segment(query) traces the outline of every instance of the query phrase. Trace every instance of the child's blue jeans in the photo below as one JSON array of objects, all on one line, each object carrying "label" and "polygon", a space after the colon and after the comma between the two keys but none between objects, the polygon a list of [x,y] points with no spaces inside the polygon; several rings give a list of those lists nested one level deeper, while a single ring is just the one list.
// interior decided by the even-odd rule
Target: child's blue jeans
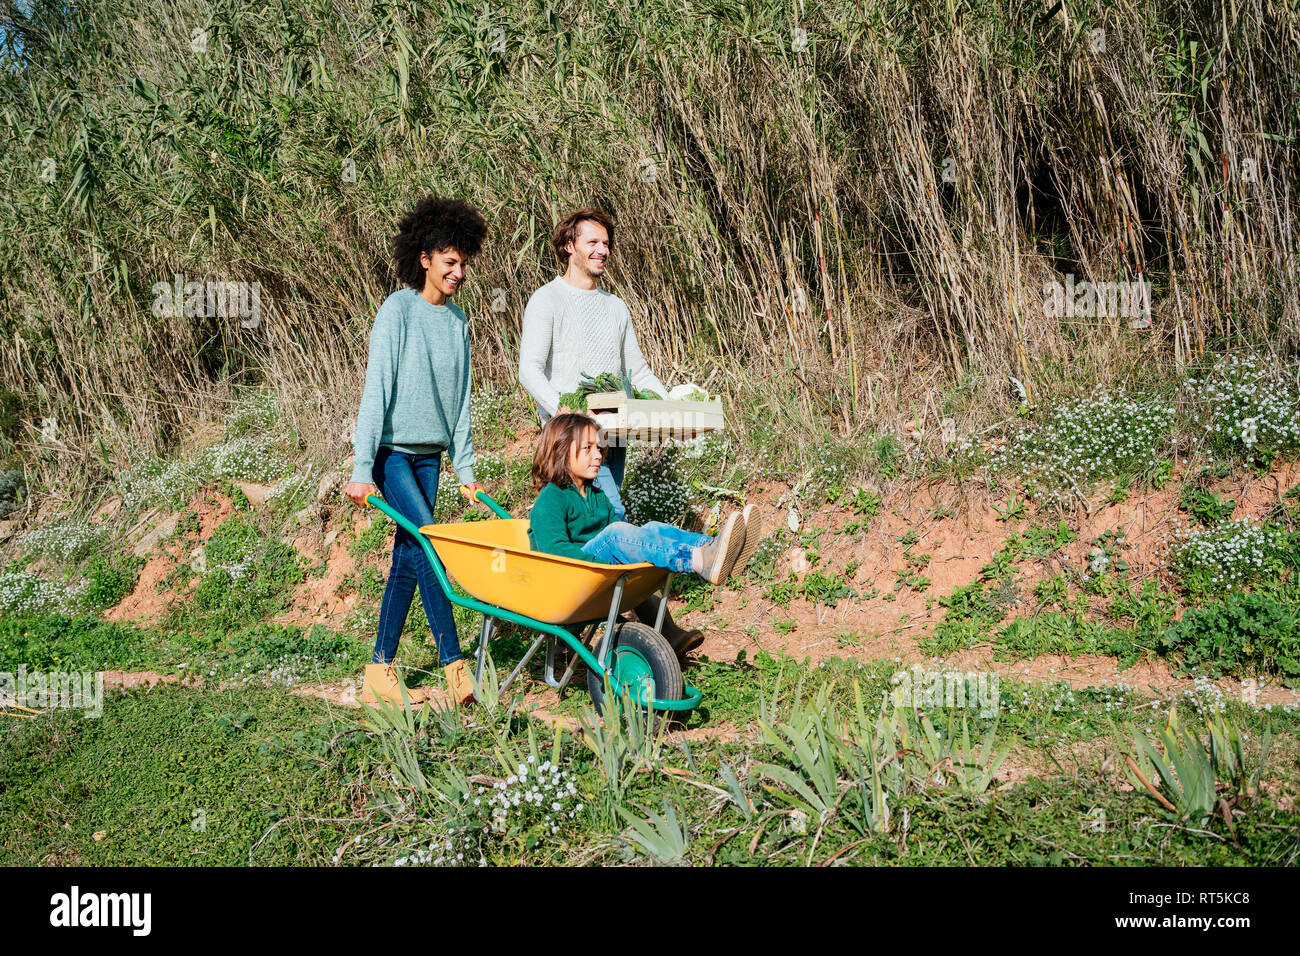
[{"label": "child's blue jeans", "polygon": [[[440,663],[444,667],[463,658],[450,603],[438,582],[418,540],[399,525],[394,540],[393,559],[382,601],[373,659],[374,663],[390,663],[395,656],[413,599],[417,581],[424,610],[437,645]],[[433,505],[436,499],[441,454],[415,455],[397,451],[382,444],[375,455],[373,477],[386,502],[418,527],[434,523]]]},{"label": "child's blue jeans", "polygon": [[639,527],[626,522],[616,521],[602,530],[582,546],[582,550],[591,556],[591,560],[602,563],[623,564],[646,562],[677,572],[691,572],[692,552],[713,540],[709,536],[690,532],[655,520]]}]

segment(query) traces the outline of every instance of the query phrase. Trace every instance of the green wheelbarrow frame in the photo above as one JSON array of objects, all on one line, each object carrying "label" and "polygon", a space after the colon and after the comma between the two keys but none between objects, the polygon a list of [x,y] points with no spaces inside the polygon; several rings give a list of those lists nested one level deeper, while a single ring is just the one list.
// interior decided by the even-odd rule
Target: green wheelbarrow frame
[{"label": "green wheelbarrow frame", "polygon": [[[562,690],[572,678],[578,660],[582,660],[592,672],[608,682],[615,695],[621,697],[625,691],[638,706],[678,713],[692,711],[703,699],[700,691],[683,683],[684,697],[678,700],[647,699],[643,683],[631,684],[608,666],[614,651],[613,634],[617,623],[627,574],[621,575],[614,585],[607,617],[577,624],[581,637],[562,625],[548,623],[459,593],[454,589],[444,566],[428,537],[412,522],[375,494],[368,494],[366,500],[408,532],[419,542],[441,588],[450,602],[482,614],[475,672],[476,684],[481,688],[488,646],[498,619],[525,626],[539,635],[499,689],[503,692],[522,671],[543,642],[547,641],[545,681],[552,689]],[[557,641],[561,641],[573,651],[573,657],[561,678],[554,676]],[[479,490],[475,497],[503,520],[514,517],[485,492]],[[668,593],[673,575],[670,571],[665,580],[655,632],[660,632],[666,610]],[[585,644],[603,620],[605,628],[594,654]]]}]

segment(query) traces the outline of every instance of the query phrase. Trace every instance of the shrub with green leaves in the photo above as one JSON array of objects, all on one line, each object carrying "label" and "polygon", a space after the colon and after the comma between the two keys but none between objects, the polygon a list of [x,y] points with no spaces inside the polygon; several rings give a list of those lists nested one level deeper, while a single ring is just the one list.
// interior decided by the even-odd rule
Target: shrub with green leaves
[{"label": "shrub with green leaves", "polygon": [[0,610],[9,615],[15,615],[57,613],[72,609],[79,604],[84,586],[72,589],[34,574],[19,570],[15,571],[0,572]]},{"label": "shrub with green leaves", "polygon": [[1235,501],[1223,499],[1219,494],[1208,490],[1188,486],[1184,490],[1179,503],[1179,508],[1186,511],[1202,525],[1212,526],[1231,517],[1236,505]]},{"label": "shrub with green leaves", "polygon": [[1027,493],[1041,503],[1060,503],[1087,495],[1102,480],[1114,480],[1124,485],[1153,472],[1161,462],[1174,420],[1174,408],[1156,399],[1102,390],[1090,397],[1064,403],[1051,410],[1043,421],[1024,424],[991,450],[987,466],[993,474],[1016,475],[1024,484]]},{"label": "shrub with green leaves", "polygon": [[1211,448],[1223,454],[1237,455],[1267,465],[1280,455],[1300,453],[1300,386],[1295,379],[1295,369],[1285,369],[1275,361],[1259,355],[1233,354],[1220,359],[1205,377],[1190,381],[1185,389],[1202,426],[1204,438]]},{"label": "shrub with green leaves", "polygon": [[142,629],[128,623],[108,622],[87,614],[71,615],[57,612],[7,616],[0,620],[0,671],[14,671],[24,663],[29,669],[100,670],[126,667],[140,662],[160,643]]},{"label": "shrub with green leaves", "polygon": [[622,492],[627,521],[639,525],[653,520],[679,526],[691,502],[690,490],[684,478],[680,462],[681,448],[674,446],[649,447],[637,445],[629,455],[631,459]]},{"label": "shrub with green leaves", "polygon": [[29,533],[22,539],[23,552],[30,558],[45,557],[59,563],[77,561],[94,551],[101,542],[100,528],[82,521],[70,520],[44,526]]},{"label": "shrub with green leaves", "polygon": [[275,392],[267,389],[254,389],[245,393],[232,403],[225,417],[225,430],[227,438],[234,439],[250,435],[265,434],[273,431],[277,428],[280,418]]},{"label": "shrub with green leaves", "polygon": [[194,607],[219,622],[230,624],[255,622],[269,614],[284,610],[289,592],[303,577],[294,548],[275,537],[269,537],[242,515],[236,515],[219,524],[204,547],[204,574],[193,595]]},{"label": "shrub with green leaves", "polygon": [[24,492],[24,472],[20,469],[11,469],[7,470],[0,470],[0,521],[8,518],[15,512]]},{"label": "shrub with green leaves", "polygon": [[197,456],[193,472],[205,481],[239,480],[269,484],[293,471],[293,463],[285,451],[282,438],[274,435],[251,434],[206,448]]},{"label": "shrub with green leaves", "polygon": [[145,456],[137,461],[118,478],[117,487],[127,509],[143,509],[159,504],[178,507],[191,495],[197,480],[193,470],[178,462],[164,460],[150,456]]},{"label": "shrub with green leaves", "polygon": [[88,608],[101,609],[116,606],[131,592],[145,563],[144,559],[135,556],[113,557],[99,555],[93,558],[81,571],[88,585],[82,599]]},{"label": "shrub with green leaves", "polygon": [[1201,608],[1189,608],[1182,619],[1168,626],[1160,642],[1163,653],[1179,658],[1186,670],[1204,671],[1216,676],[1225,674],[1242,675],[1249,673],[1281,676],[1290,686],[1300,682],[1300,619],[1294,607],[1263,593],[1231,593],[1224,601]]},{"label": "shrub with green leaves", "polygon": [[1193,596],[1215,595],[1225,591],[1240,590],[1276,580],[1287,567],[1295,565],[1296,536],[1273,524],[1255,524],[1246,519],[1224,520],[1209,528],[1180,529],[1175,533],[1169,556],[1169,567]]}]

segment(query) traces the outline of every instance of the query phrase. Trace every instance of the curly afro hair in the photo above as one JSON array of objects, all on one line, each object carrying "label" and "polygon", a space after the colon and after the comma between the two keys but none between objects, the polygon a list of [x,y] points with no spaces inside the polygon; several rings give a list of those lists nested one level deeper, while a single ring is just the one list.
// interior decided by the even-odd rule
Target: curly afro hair
[{"label": "curly afro hair", "polygon": [[472,205],[463,201],[429,195],[418,201],[413,210],[401,218],[392,244],[397,276],[402,281],[418,290],[424,287],[426,270],[420,263],[420,254],[451,248],[470,258],[480,251],[488,230],[486,221]]}]

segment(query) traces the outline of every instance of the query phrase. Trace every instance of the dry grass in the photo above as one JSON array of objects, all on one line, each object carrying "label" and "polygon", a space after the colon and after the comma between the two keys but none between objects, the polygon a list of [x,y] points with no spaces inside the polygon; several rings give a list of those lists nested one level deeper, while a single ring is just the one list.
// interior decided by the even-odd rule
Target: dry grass
[{"label": "dry grass", "polygon": [[[936,423],[941,392],[969,380],[968,416],[989,422],[1013,407],[1005,376],[1013,373],[1034,395],[1187,361],[1205,348],[1264,341],[1284,351],[1300,345],[1294,197],[1300,70],[1295,6],[1251,0],[1208,16],[1176,3],[1013,3],[808,2],[797,20],[786,3],[717,1],[705,12],[658,0],[627,7],[581,0],[484,12],[474,3],[361,5],[351,0],[299,0],[284,7],[114,0],[84,5],[62,29],[46,3],[0,0],[11,65],[1,70],[0,377],[21,399],[20,426],[0,441],[62,484],[88,485],[119,467],[134,447],[162,448],[189,417],[215,416],[233,386],[263,380],[284,394],[314,455],[341,447],[358,399],[367,333],[376,307],[394,287],[384,256],[396,215],[427,190],[463,196],[484,208],[493,233],[460,300],[471,317],[479,380],[512,381],[521,310],[532,290],[555,274],[545,237],[561,211],[594,199],[620,217],[611,287],[628,301],[653,364],[671,378],[713,379],[841,442],[883,424]],[[1154,283],[1153,329],[1133,333],[1122,319],[1061,320],[1044,315],[1043,283],[1069,274],[1102,282],[1144,277]],[[187,279],[260,282],[263,310],[256,329],[225,318],[157,318],[150,311],[152,285],[181,271]],[[191,50],[192,30],[208,29],[207,53]],[[55,442],[40,439],[41,419],[59,423]],[[44,159],[55,160],[53,183],[38,177]]]}]

